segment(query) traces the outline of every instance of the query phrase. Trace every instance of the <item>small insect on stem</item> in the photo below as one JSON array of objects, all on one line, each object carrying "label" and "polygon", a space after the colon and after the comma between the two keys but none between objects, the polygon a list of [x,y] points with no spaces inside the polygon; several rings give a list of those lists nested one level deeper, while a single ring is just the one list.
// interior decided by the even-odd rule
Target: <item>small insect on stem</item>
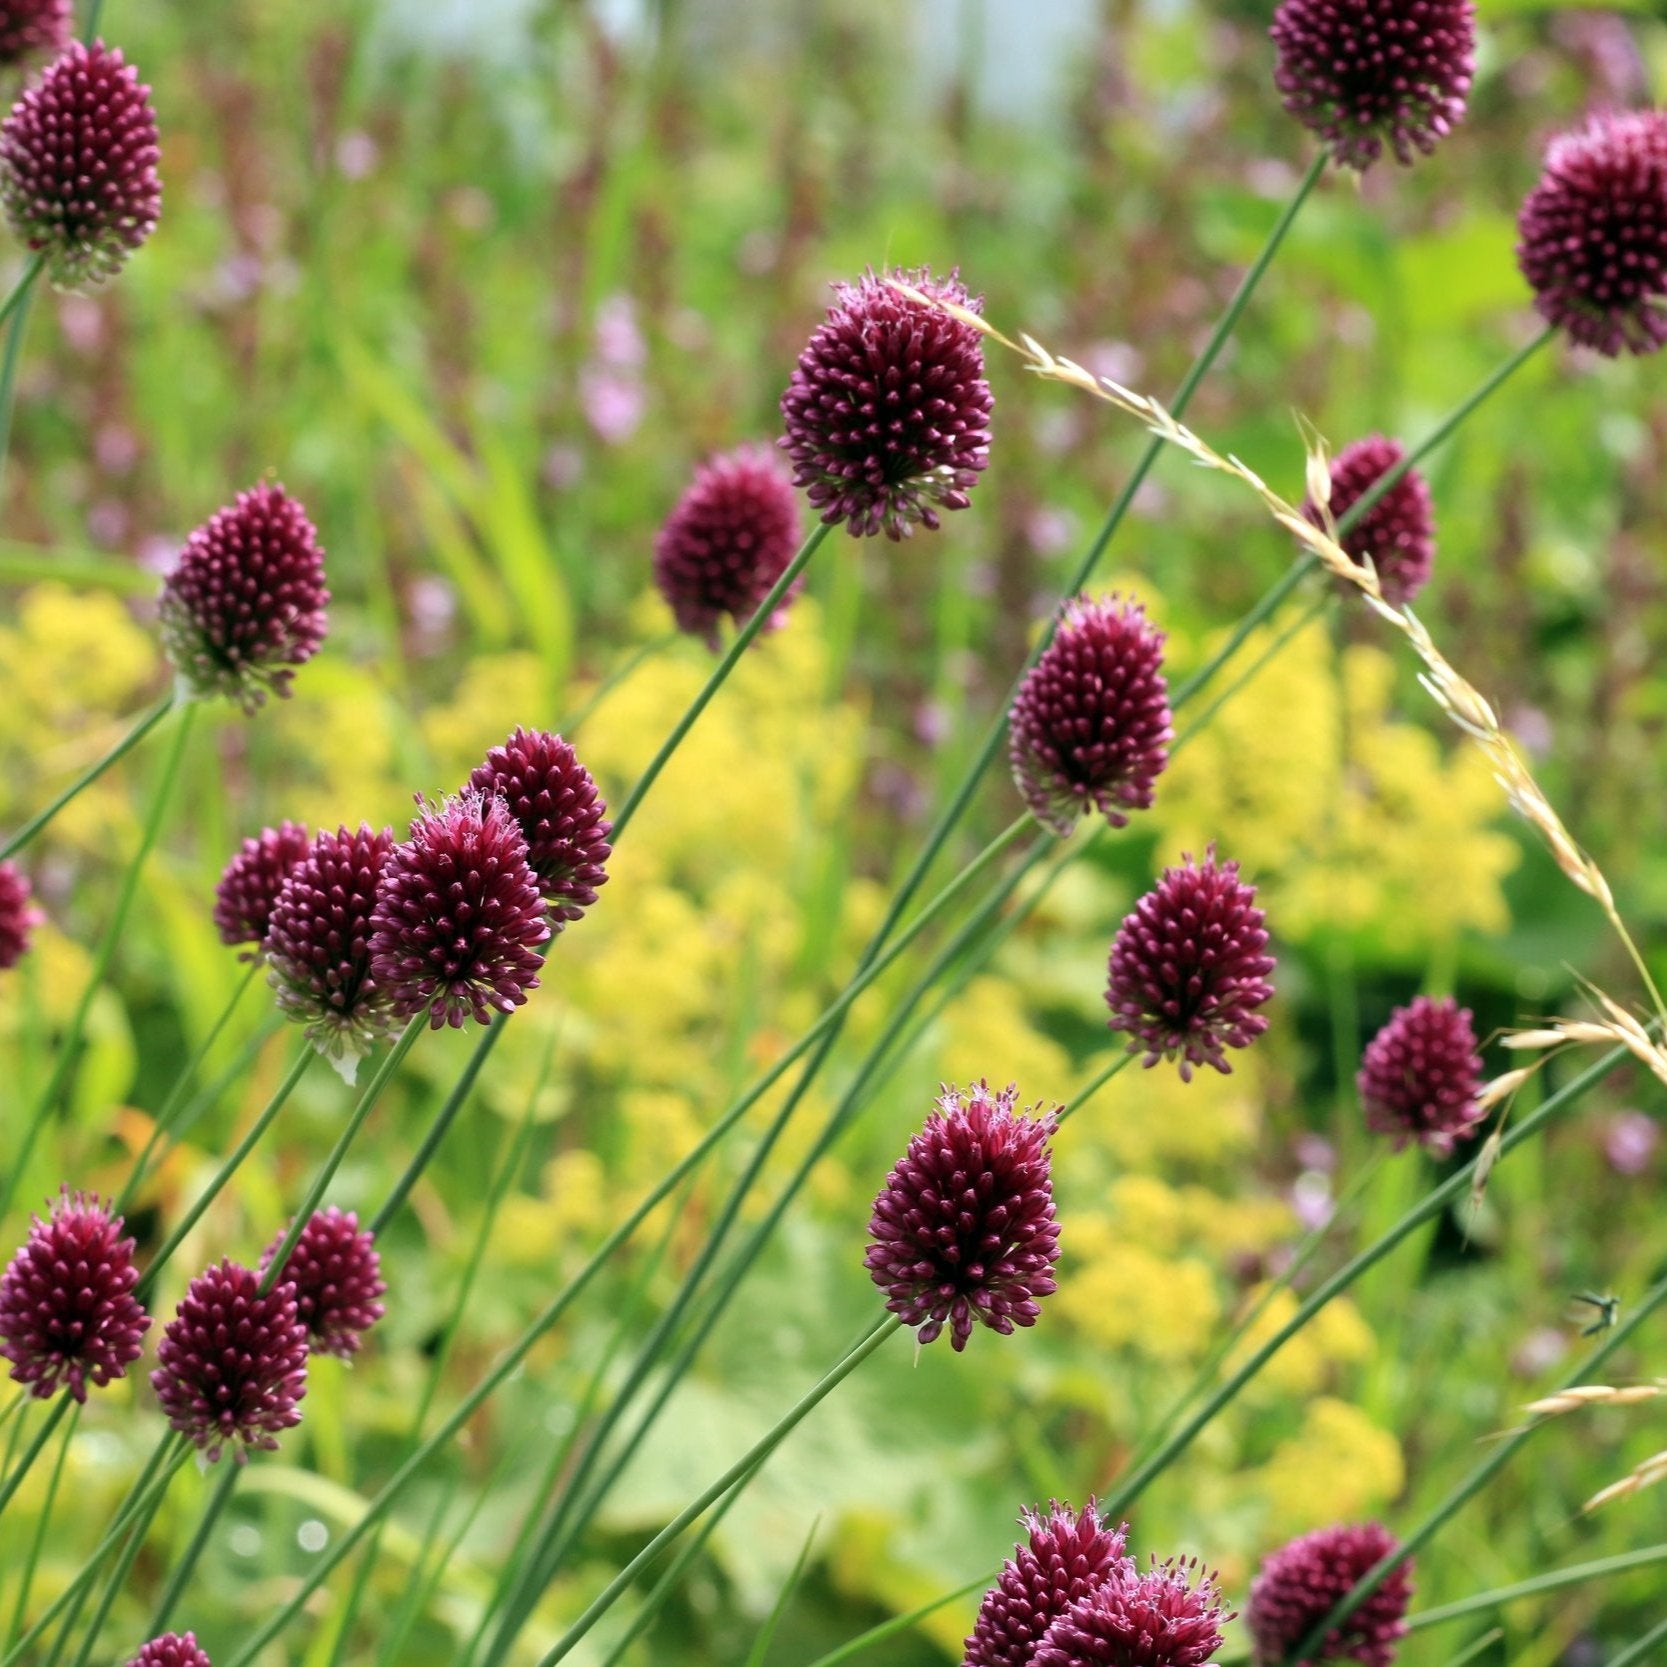
[{"label": "small insect on stem", "polygon": [[1620,1299],[1613,1295],[1602,1295],[1583,1291],[1574,1294],[1570,1300],[1595,1310],[1595,1318],[1579,1333],[1583,1337],[1589,1337],[1613,1328],[1618,1320]]}]

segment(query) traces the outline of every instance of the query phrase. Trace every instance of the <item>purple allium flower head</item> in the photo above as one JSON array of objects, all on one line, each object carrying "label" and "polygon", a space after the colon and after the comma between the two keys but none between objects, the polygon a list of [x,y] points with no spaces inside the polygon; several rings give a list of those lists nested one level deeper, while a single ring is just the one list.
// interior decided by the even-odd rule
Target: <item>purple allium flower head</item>
[{"label": "purple allium flower head", "polygon": [[503,800],[470,789],[419,815],[408,840],[390,854],[372,920],[371,956],[376,981],[387,993],[396,1015],[405,1018],[427,1011],[432,1028],[459,1027],[470,1014],[482,1025],[522,1004],[536,986],[550,932],[522,831]]},{"label": "purple allium flower head", "polygon": [[112,1216],[96,1196],[64,1190],[45,1221],[35,1216],[29,1237],[0,1276],[0,1354],[12,1362],[11,1377],[42,1399],[65,1387],[78,1402],[85,1402],[87,1381],[100,1386],[121,1377],[140,1354],[150,1317],[132,1292],[137,1280],[133,1238],[121,1238],[122,1218]]},{"label": "purple allium flower head", "polygon": [[1270,32],[1277,52],[1275,80],[1287,110],[1329,148],[1337,164],[1363,171],[1380,157],[1386,142],[1403,165],[1412,162],[1417,152],[1427,153],[1462,120],[1475,68],[1475,8],[1471,0],[1280,0]]},{"label": "purple allium flower head", "polygon": [[1097,808],[1114,828],[1126,825],[1128,811],[1151,806],[1154,781],[1167,765],[1172,718],[1162,666],[1163,634],[1148,621],[1141,604],[1111,595],[1099,603],[1080,596],[1065,604],[1055,636],[1022,683],[1010,714],[1010,758],[1020,790],[1037,819],[1064,837],[1080,815]]},{"label": "purple allium flower head", "polygon": [[[1281,1667],[1293,1651],[1368,1571],[1397,1546],[1395,1538],[1381,1523],[1326,1527],[1293,1540],[1266,1558],[1251,1585],[1246,1615],[1257,1667]],[[1318,1667],[1322,1663],[1353,1661],[1364,1667],[1389,1667],[1406,1627],[1405,1617],[1412,1593],[1412,1561],[1402,1561],[1341,1627],[1329,1631],[1317,1654],[1292,1667]]]},{"label": "purple allium flower head", "polygon": [[[681,630],[702,638],[714,652],[719,648],[718,622],[726,615],[738,625],[746,623],[793,560],[800,538],[800,507],[794,488],[770,452],[755,446],[743,446],[703,463],[657,535],[654,553],[654,577]],[[770,630],[782,625],[798,583],[782,598],[767,624]]]},{"label": "purple allium flower head", "polygon": [[1517,257],[1542,317],[1578,344],[1608,356],[1652,353],[1667,342],[1667,111],[1645,110],[1595,115],[1583,128],[1557,136],[1548,145],[1542,175],[1519,211]]},{"label": "purple allium flower head", "polygon": [[198,1645],[193,1633],[178,1634],[170,1632],[146,1643],[130,1663],[128,1667],[213,1667],[210,1658]]},{"label": "purple allium flower head", "polygon": [[174,1319],[164,1329],[151,1382],[170,1424],[215,1461],[229,1442],[241,1461],[250,1448],[275,1449],[278,1434],[300,1422],[299,1403],[305,1393],[309,1334],[298,1315],[294,1286],[284,1283],[263,1294],[258,1274],[226,1259],[192,1279]]},{"label": "purple allium flower head", "polygon": [[307,1035],[326,1056],[349,1067],[390,1029],[389,1004],[372,973],[370,939],[379,883],[394,845],[390,829],[374,832],[362,823],[356,833],[344,828],[314,835],[310,855],[289,874],[271,910],[266,940],[269,977],[283,1011],[307,1024]]},{"label": "purple allium flower head", "polygon": [[[285,821],[277,828],[265,828],[259,836],[245,838],[239,851],[227,863],[217,887],[213,918],[223,944],[264,944],[274,905],[287,877],[312,853],[312,840],[305,825]],[[243,958],[254,959],[258,950]]]},{"label": "purple allium flower head", "polygon": [[469,778],[468,787],[482,795],[499,798],[517,822],[527,845],[527,856],[557,931],[597,901],[597,890],[607,881],[606,864],[611,852],[605,802],[600,796],[595,782],[569,743],[557,734],[517,728],[502,746],[494,747]]},{"label": "purple allium flower head", "polygon": [[962,509],[988,458],[992,397],[985,377],[981,334],[972,326],[900,293],[892,276],[926,295],[976,310],[982,301],[969,296],[954,274],[939,282],[924,270],[876,276],[871,270],[856,285],[836,284],[837,300],[806,346],[780,403],[787,433],[779,442],[794,464],[794,478],[827,524],[845,522],[853,536],[905,537],[917,523],[936,530],[939,510]]},{"label": "purple allium flower head", "polygon": [[[1370,559],[1386,601],[1395,606],[1411,602],[1429,579],[1435,554],[1434,505],[1427,485],[1419,471],[1409,468],[1342,539],[1343,549],[1359,565]],[[1348,446],[1331,461],[1329,511],[1334,521],[1341,520],[1361,497],[1406,456],[1399,441],[1372,434]],[[1315,526],[1323,525],[1318,507],[1309,499],[1301,511]]]},{"label": "purple allium flower head", "polygon": [[[379,1299],[386,1291],[372,1234],[359,1228],[356,1214],[329,1207],[315,1212],[302,1230],[281,1271],[282,1280],[293,1287],[298,1315],[308,1332],[311,1349],[347,1358],[359,1350],[361,1338],[386,1312]],[[280,1231],[263,1255],[260,1271],[264,1278],[287,1233]]]},{"label": "purple allium flower head", "polygon": [[11,861],[0,861],[0,972],[14,967],[28,950],[33,930],[44,918],[32,902],[32,891],[28,881]]},{"label": "purple allium flower head", "polygon": [[1204,1667],[1223,1642],[1222,1625],[1233,1617],[1225,1609],[1213,1576],[1199,1571],[1195,1563],[1175,1561],[1138,1572],[1131,1567],[1111,1573],[1049,1626],[1032,1660],[1033,1667]]},{"label": "purple allium flower head", "polygon": [[1112,1573],[1133,1571],[1132,1562],[1124,1555],[1127,1529],[1108,1529],[1092,1501],[1079,1513],[1051,1501],[1047,1515],[1027,1510],[1020,1519],[1029,1538],[1005,1564],[996,1584],[986,1593],[972,1633],[966,1641],[963,1667],[1029,1667],[1041,1638],[1056,1619]]},{"label": "purple allium flower head", "polygon": [[1438,1157],[1448,1156],[1458,1141],[1472,1138],[1484,1111],[1477,1102],[1483,1071],[1469,1009],[1460,1009],[1452,998],[1434,1000],[1420,995],[1407,1007],[1398,1008],[1365,1048],[1356,1081],[1369,1129],[1392,1136],[1396,1150],[1414,1140]]},{"label": "purple allium flower head", "polygon": [[1267,1019],[1257,1011],[1274,992],[1268,977],[1277,963],[1265,952],[1268,940],[1263,911],[1255,905],[1255,888],[1240,879],[1237,862],[1217,863],[1213,844],[1199,865],[1187,854],[1180,865],[1169,869],[1123,921],[1111,948],[1107,994],[1112,1029],[1130,1033],[1129,1051],[1145,1050],[1147,1067],[1178,1055],[1181,1078],[1188,1081],[1193,1067],[1207,1064],[1227,1074],[1226,1047],[1245,1048],[1267,1028]]},{"label": "purple allium flower head", "polygon": [[0,128],[0,202],[17,237],[45,256],[48,278],[60,287],[77,288],[112,277],[155,228],[161,209],[157,123],[148,92],[120,51],[96,42],[90,47],[73,41],[22,94]]},{"label": "purple allium flower head", "polygon": [[327,625],[323,556],[315,528],[301,505],[277,483],[261,483],[240,495],[190,535],[164,585],[160,607],[163,644],[181,680],[195,696],[228,695],[249,715],[258,710],[271,692],[286,698],[296,668],[310,659],[324,639]]},{"label": "purple allium flower head", "polygon": [[1001,1334],[1035,1323],[1041,1299],[1057,1289],[1051,1270],[1059,1255],[1048,1143],[1057,1126],[1056,1113],[1037,1116],[1016,1112],[1017,1086],[993,1095],[982,1080],[962,1092],[946,1086],[922,1133],[914,1137],[874,1202],[866,1264],[876,1285],[887,1294],[887,1308],[916,1328],[922,1345],[934,1341],[948,1323],[954,1350],[964,1350],[976,1319]]},{"label": "purple allium flower head", "polygon": [[71,0],[0,0],[0,67],[10,67],[38,54],[58,54],[71,43],[73,22]]}]

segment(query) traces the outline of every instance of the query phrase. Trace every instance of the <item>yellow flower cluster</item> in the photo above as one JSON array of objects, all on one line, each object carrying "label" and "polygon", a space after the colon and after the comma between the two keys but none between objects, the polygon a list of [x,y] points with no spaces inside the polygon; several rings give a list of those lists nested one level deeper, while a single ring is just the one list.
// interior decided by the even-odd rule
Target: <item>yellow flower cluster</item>
[{"label": "yellow flower cluster", "polygon": [[[1498,826],[1503,804],[1485,763],[1471,748],[1444,748],[1428,729],[1397,716],[1392,705],[1395,666],[1390,656],[1371,646],[1349,647],[1339,659],[1323,623],[1299,631],[1175,758],[1159,787],[1153,815],[1161,827],[1165,853],[1194,850],[1230,829],[1222,852],[1241,861],[1282,936],[1295,939],[1330,928],[1371,934],[1388,954],[1420,954],[1466,930],[1495,935],[1509,924],[1501,885],[1517,861],[1517,846]],[[1272,640],[1266,629],[1246,643],[1239,664],[1250,665]]]}]

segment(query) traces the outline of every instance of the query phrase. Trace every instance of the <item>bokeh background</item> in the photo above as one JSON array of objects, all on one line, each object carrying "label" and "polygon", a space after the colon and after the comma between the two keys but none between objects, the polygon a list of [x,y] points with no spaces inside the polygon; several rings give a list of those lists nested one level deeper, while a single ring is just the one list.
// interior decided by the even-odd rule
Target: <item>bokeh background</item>
[{"label": "bokeh background", "polygon": [[[0,543],[0,822],[14,824],[111,744],[166,684],[154,631],[157,582],[188,529],[267,470],[308,503],[328,548],[333,635],[282,707],[205,724],[93,1019],[71,1109],[31,1164],[25,1194],[115,1182],[242,971],[208,918],[214,877],[241,837],[278,818],[404,824],[413,794],[447,791],[516,723],[556,724],[640,649],[642,661],[585,714],[576,739],[609,797],[627,789],[708,669],[651,591],[652,535],[701,456],[776,431],[776,400],[835,279],[887,264],[957,268],[993,318],[1148,393],[1170,393],[1312,156],[1274,96],[1262,0],[840,0],[560,3],[543,0],[109,0],[103,26],[153,85],[164,143],[162,229],[106,293],[43,298],[26,341]],[[941,1080],[1017,1080],[1026,1099],[1064,1100],[1111,1057],[1100,992],[1110,932],[1158,867],[1214,838],[1259,881],[1282,959],[1272,1030],[1226,1079],[1125,1072],[1061,1136],[1062,1289],[1034,1334],[881,1356],[811,1420],[729,1517],[634,1660],[742,1662],[809,1542],[767,1660],[794,1664],[999,1562],[1023,1505],[1107,1486],[1298,1240],[1375,1159],[1351,1087],[1361,1042],[1413,992],[1458,993],[1483,1032],[1578,1003],[1577,975],[1634,989],[1596,914],[1516,825],[1370,619],[1319,608],[1175,763],[1150,814],[1073,865],[988,961],[965,965],[826,1163],[525,1638],[533,1661],[630,1552],[766,1427],[876,1309],[860,1260],[869,1199]],[[996,447],[971,509],[908,543],[829,541],[788,626],[747,658],[655,791],[591,916],[566,935],[454,1136],[384,1244],[391,1313],[359,1364],[316,1363],[303,1426],[245,1476],[179,1612],[213,1654],[268,1612],[395,1467],[433,1361],[448,1407],[720,1107],[836,996],[947,787],[959,776],[1143,441],[1128,423],[994,358]],[[1570,1292],[1639,1293],[1667,1254],[1658,1087],[1625,1070],[1496,1172],[1484,1202],[1418,1234],[1291,1347],[1137,1507],[1136,1546],[1203,1555],[1240,1599],[1258,1557],[1288,1535],[1344,1517],[1414,1522],[1582,1348]],[[1657,363],[1605,364],[1557,349],[1541,354],[1430,463],[1441,549],[1421,610],[1454,662],[1495,699],[1653,958],[1667,908],[1661,647],[1667,640],[1667,416]],[[1471,119],[1427,164],[1324,181],[1190,415],[1202,434],[1300,496],[1300,412],[1339,446],[1368,430],[1415,438],[1537,328],[1512,257],[1513,221],[1548,134],[1595,105],[1649,102],[1667,88],[1667,25],[1653,14],[1487,0]],[[348,1636],[333,1632],[342,1576],[269,1660],[451,1663],[482,1612],[537,1477],[617,1335],[640,1336],[692,1254],[772,1101],[409,1495]],[[1667,1538],[1667,1492],[1580,1516],[1581,1500],[1667,1441],[1648,1406],[1550,1429],[1419,1560],[1422,1604]],[[51,924],[0,993],[0,1057],[9,1103],[28,1106],[136,843],[156,742],[61,815],[28,864]],[[1168,456],[1145,487],[1100,576],[1147,599],[1184,674],[1293,559],[1250,500]],[[145,1254],[277,1083],[293,1046],[257,985],[208,1057],[200,1114],[130,1217]],[[1412,1637],[1404,1661],[1447,1662],[1475,1632],[1504,1627],[1482,1662],[1594,1663],[1660,1618],[1660,1574],[1649,1570]],[[190,1269],[267,1242],[351,1103],[320,1069],[175,1263],[164,1312]],[[102,1398],[81,1422],[37,1591],[76,1569],[161,1428],[142,1379]],[[463,1061],[466,1039],[423,1042],[338,1179],[334,1202],[374,1210]],[[1385,1160],[1297,1283],[1305,1289],[1430,1184],[1429,1159]],[[926,952],[865,999],[769,1176],[780,1186]],[[113,1660],[195,1525],[209,1482],[182,1476],[109,1624]],[[876,1667],[954,1662],[972,1598],[873,1652]],[[1018,812],[997,770],[942,874]],[[1667,1335],[1652,1321],[1611,1374],[1667,1370]],[[478,1244],[485,1269],[460,1326],[452,1303]]]}]

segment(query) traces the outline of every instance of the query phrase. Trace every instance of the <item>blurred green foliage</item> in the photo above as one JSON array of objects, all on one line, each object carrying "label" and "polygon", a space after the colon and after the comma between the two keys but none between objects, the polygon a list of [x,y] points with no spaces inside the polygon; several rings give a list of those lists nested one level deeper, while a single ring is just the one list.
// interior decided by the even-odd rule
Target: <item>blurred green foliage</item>
[{"label": "blurred green foliage", "polygon": [[[24,358],[0,563],[0,823],[13,824],[114,741],[165,680],[153,643],[155,577],[189,528],[267,469],[309,504],[330,552],[332,639],[283,707],[206,724],[109,984],[94,1005],[72,1102],[26,1179],[111,1187],[239,975],[208,920],[213,880],[241,836],[278,817],[399,823],[518,722],[555,724],[670,621],[648,589],[653,531],[703,453],[773,431],[776,398],[833,279],[887,263],[957,266],[993,319],[1155,395],[1172,389],[1309,160],[1270,88],[1264,4],[1171,1],[649,4],[109,0],[103,27],[152,82],[164,134],[164,226],[108,292],[39,305]],[[1022,1505],[1107,1487],[1326,1201],[1370,1161],[1350,1081],[1361,1041],[1414,990],[1457,991],[1489,1030],[1576,1003],[1575,973],[1634,989],[1597,916],[1516,829],[1372,622],[1335,612],[1291,642],[1174,768],[1154,813],[1080,863],[924,1029],[827,1163],[526,1636],[542,1651],[633,1547],[763,1430],[876,1311],[860,1258],[869,1198],[941,1080],[1019,1080],[1026,1099],[1064,1100],[1109,1057],[1100,994],[1108,936],[1156,867],[1211,837],[1266,884],[1282,961],[1273,1032],[1228,1080],[1126,1072],[1061,1136],[1062,1291],[1034,1335],[882,1356],[797,1435],[724,1524],[636,1660],[740,1661],[815,1530],[767,1659],[793,1664],[998,1562]],[[900,546],[831,540],[787,629],[751,655],[659,786],[591,917],[566,935],[457,1132],[386,1239],[390,1318],[353,1375],[324,1360],[284,1452],[251,1466],[179,1612],[214,1653],[262,1615],[395,1467],[441,1339],[448,1406],[644,1189],[833,997],[1142,442],[1125,423],[994,360],[998,441],[971,510]],[[1482,1207],[1416,1238],[1290,1349],[1138,1507],[1136,1546],[1204,1555],[1236,1594],[1279,1538],[1346,1514],[1414,1522],[1571,1355],[1575,1288],[1640,1292],[1665,1252],[1649,1083],[1622,1071],[1561,1128],[1499,1169]],[[1431,462],[1441,553],[1422,611],[1454,662],[1498,702],[1660,970],[1667,581],[1667,417],[1656,364],[1599,364],[1546,352]],[[1511,239],[1545,136],[1593,103],[1645,101],[1667,86],[1667,28],[1655,16],[1489,0],[1472,119],[1428,164],[1324,182],[1191,414],[1200,433],[1298,495],[1301,412],[1339,445],[1370,429],[1416,437],[1534,330]],[[695,1250],[747,1139],[665,1214],[396,1513],[354,1632],[334,1636],[345,1579],[270,1660],[449,1663],[473,1628],[547,1456],[620,1322],[637,1337]],[[1577,1516],[1582,1499],[1662,1443],[1647,1407],[1559,1427],[1446,1529],[1418,1573],[1423,1604],[1667,1537],[1667,1494]],[[0,1056],[17,1106],[39,1085],[142,816],[157,739],[60,818],[28,863],[52,925],[0,993]],[[1253,505],[1167,457],[1142,493],[1103,575],[1146,596],[1183,674],[1292,559]],[[257,984],[203,1064],[208,1101],[131,1216],[148,1249],[273,1088],[290,1055]],[[1402,1659],[1438,1663],[1496,1621],[1506,1634],[1482,1660],[1531,1667],[1597,1660],[1658,1618],[1660,1580],[1648,1570],[1412,1638]],[[318,1070],[169,1275],[267,1242],[347,1109],[342,1086]],[[159,1428],[141,1378],[82,1418],[34,1600],[50,1598],[97,1535]],[[705,674],[699,646],[658,647],[584,719],[580,750],[617,800]],[[374,1211],[465,1057],[453,1036],[424,1039],[331,1196]],[[127,1651],[209,1488],[186,1473],[111,1616],[105,1654]],[[913,954],[864,1003],[768,1177],[779,1186],[924,958]],[[1315,1265],[1379,1232],[1429,1180],[1423,1158],[1390,1160]],[[873,1654],[877,1667],[953,1660],[971,1600]],[[964,860],[1018,808],[997,771],[954,858]],[[431,1583],[414,1578],[432,1523],[462,1538]],[[453,1331],[457,1283],[480,1231],[488,1269]],[[1617,1370],[1651,1374],[1667,1349],[1654,1325]]]}]

